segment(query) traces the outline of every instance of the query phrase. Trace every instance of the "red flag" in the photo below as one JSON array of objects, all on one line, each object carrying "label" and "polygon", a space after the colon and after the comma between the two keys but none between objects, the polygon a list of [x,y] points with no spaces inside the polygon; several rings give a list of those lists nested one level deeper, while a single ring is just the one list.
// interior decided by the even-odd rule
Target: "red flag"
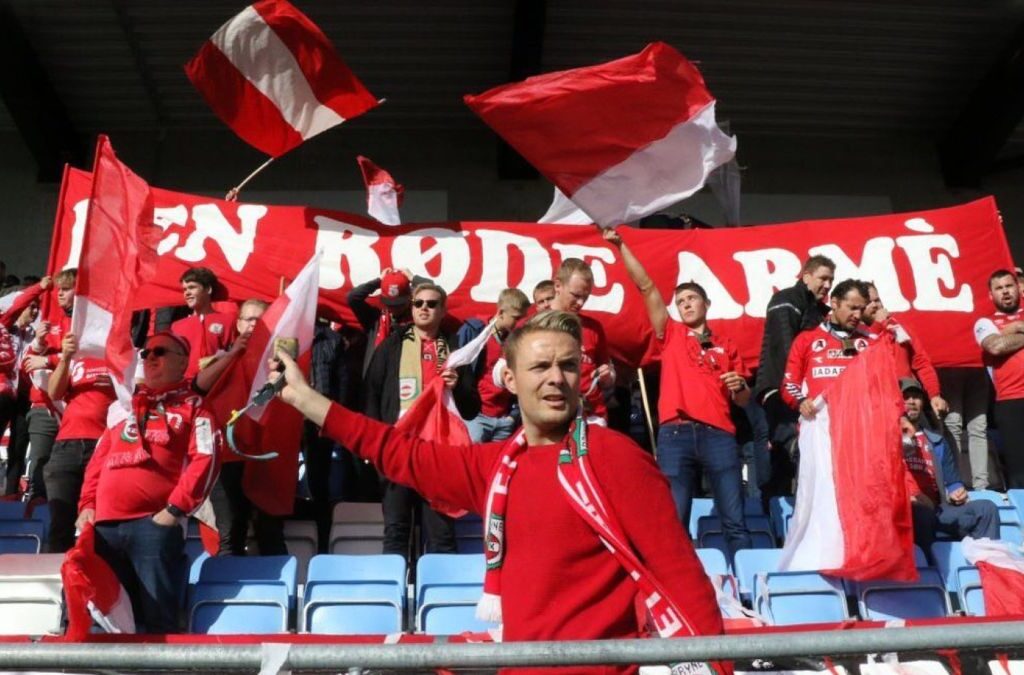
[{"label": "red flag", "polygon": [[1019,551],[1014,550],[1008,542],[983,539],[973,539],[969,537],[962,541],[962,551],[966,560],[977,567],[980,575],[986,616],[1024,616],[1024,555]]},{"label": "red flag", "polygon": [[[289,338],[297,340],[300,366],[308,370],[316,317],[320,256],[315,255],[280,297],[271,304],[257,324],[243,354],[222,374],[206,398],[219,423],[226,424],[235,410],[241,410],[267,381],[270,373],[267,363],[274,352],[276,338]],[[298,471],[298,455],[302,430],[302,416],[293,408],[274,398],[268,405],[250,410],[236,422],[233,437],[236,445],[245,454],[256,455],[276,451],[279,456],[269,461],[249,461],[243,476],[243,487],[250,500],[266,513],[285,516],[292,512]]]},{"label": "red flag", "polygon": [[532,77],[520,83],[501,86],[479,95],[464,97],[468,106],[599,225],[610,226],[632,221],[679,202],[701,188],[711,170],[733,158],[737,142],[719,129],[715,120],[715,102],[696,67],[670,46],[659,42],[648,45],[642,52],[604,64]]},{"label": "red flag", "polygon": [[910,501],[904,481],[905,472],[898,421],[903,409],[892,350],[874,345],[855,359],[816,401],[819,407],[815,420],[800,419],[800,465],[795,511],[779,570],[813,570],[853,580],[916,580]]},{"label": "red flag", "polygon": [[74,546],[66,555],[61,568],[61,574],[67,607],[68,626],[64,636],[65,641],[80,642],[87,638],[94,619],[107,633],[135,633],[134,618],[130,600],[125,590],[111,568],[95,551],[95,538],[94,525],[88,522],[82,530]]},{"label": "red flag", "polygon": [[242,11],[215,32],[185,67],[186,74],[213,110],[235,133],[252,146],[274,157],[282,155],[314,136],[379,104],[341,59],[324,33],[307,17],[285,0],[260,0]]},{"label": "red flag", "polygon": [[401,224],[399,209],[403,201],[404,187],[393,179],[389,172],[379,167],[368,158],[360,155],[357,158],[367,190],[368,214],[380,222],[389,225],[397,225]]},{"label": "red flag", "polygon": [[72,324],[72,330],[79,340],[78,358],[95,358],[105,361],[121,398],[134,387],[136,352],[131,341],[131,304],[137,290],[155,275],[158,261],[157,247],[163,232],[153,221],[153,202],[149,186],[117,159],[107,137],[102,135],[98,139],[91,194],[77,278]]}]

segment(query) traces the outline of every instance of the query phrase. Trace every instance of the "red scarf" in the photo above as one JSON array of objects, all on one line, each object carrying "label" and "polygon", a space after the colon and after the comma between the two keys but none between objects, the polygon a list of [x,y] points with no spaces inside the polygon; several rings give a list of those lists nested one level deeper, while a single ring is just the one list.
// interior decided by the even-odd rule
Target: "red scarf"
[{"label": "red scarf", "polygon": [[132,399],[132,414],[124,421],[119,437],[109,439],[114,446],[107,457],[106,467],[111,468],[140,465],[151,457],[146,442],[152,442],[158,445],[166,445],[170,439],[170,435],[164,402],[170,399],[186,396],[191,392],[189,382],[183,381],[158,389],[152,389],[143,384],[138,385]]},{"label": "red scarf", "polygon": [[[640,597],[648,611],[650,626],[662,637],[696,634],[677,603],[671,598],[665,588],[636,556],[614,514],[608,510],[607,501],[589,468],[586,422],[580,415],[571,425],[558,459],[558,478],[572,507],[595,531],[605,546],[637,584]],[[499,465],[492,479],[487,498],[484,536],[486,568],[483,596],[478,604],[477,615],[481,620],[496,622],[501,621],[501,577],[505,554],[505,521],[508,491],[517,466],[517,459],[527,448],[524,431],[520,430],[503,448]]]}]

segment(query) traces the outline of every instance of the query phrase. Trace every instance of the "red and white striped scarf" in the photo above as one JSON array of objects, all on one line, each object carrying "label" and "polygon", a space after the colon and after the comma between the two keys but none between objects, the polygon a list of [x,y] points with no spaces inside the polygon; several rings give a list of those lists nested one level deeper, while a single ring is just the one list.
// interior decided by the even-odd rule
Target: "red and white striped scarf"
[{"label": "red and white striped scarf", "polygon": [[[648,611],[650,625],[662,637],[697,634],[664,586],[636,556],[615,516],[608,508],[608,504],[589,467],[586,421],[578,415],[565,438],[565,447],[560,451],[557,468],[559,481],[574,510],[595,530],[602,542],[637,585],[639,595]],[[483,594],[477,608],[477,617],[484,621],[501,622],[501,579],[505,553],[505,521],[508,492],[521,454],[527,450],[524,431],[520,430],[504,447],[487,495],[484,536],[486,567]]]}]

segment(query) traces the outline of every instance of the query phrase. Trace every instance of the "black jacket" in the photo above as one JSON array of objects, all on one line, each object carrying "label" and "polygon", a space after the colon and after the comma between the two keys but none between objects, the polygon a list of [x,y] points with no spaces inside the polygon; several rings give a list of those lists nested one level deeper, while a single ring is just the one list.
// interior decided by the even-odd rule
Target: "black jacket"
[{"label": "black jacket", "polygon": [[[371,418],[390,424],[398,420],[400,410],[399,391],[399,372],[402,345],[406,335],[412,330],[412,325],[406,325],[392,332],[375,351],[369,365],[363,382],[364,413]],[[470,366],[465,366],[456,370],[459,376],[458,382],[452,393],[457,407],[463,419],[474,419],[479,413],[481,404],[475,380]],[[455,335],[445,334],[444,336],[450,349],[454,351],[458,347]]]},{"label": "black jacket", "polygon": [[[365,377],[374,352],[376,340],[379,329],[382,309],[372,305],[368,302],[369,297],[376,291],[380,289],[381,279],[377,278],[354,287],[349,291],[346,297],[346,302],[363,328],[367,337],[367,344],[363,360],[362,372]],[[419,284],[428,282],[431,280],[414,274],[410,284],[413,289]],[[407,315],[404,320],[408,323],[409,319]],[[392,329],[397,329],[397,321]]]},{"label": "black jacket", "polygon": [[779,389],[782,381],[791,345],[798,332],[816,327],[824,321],[830,310],[828,305],[817,301],[813,294],[801,280],[793,286],[776,292],[768,303],[758,370],[753,396],[763,403],[765,396]]}]

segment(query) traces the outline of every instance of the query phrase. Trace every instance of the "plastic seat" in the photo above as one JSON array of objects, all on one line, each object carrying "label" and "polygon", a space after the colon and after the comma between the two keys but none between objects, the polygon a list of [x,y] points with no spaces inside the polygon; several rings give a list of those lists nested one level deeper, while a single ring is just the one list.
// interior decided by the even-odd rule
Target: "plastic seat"
[{"label": "plastic seat", "polygon": [[60,570],[65,554],[0,554],[0,635],[39,635],[60,633],[64,609],[63,588]]},{"label": "plastic seat", "polygon": [[327,634],[390,634],[402,631],[406,592],[406,565],[403,557],[390,555],[317,555],[310,560],[303,607],[300,618],[300,630],[304,632]]},{"label": "plastic seat", "polygon": [[791,625],[811,623],[840,622],[849,618],[845,593],[840,581],[827,578],[816,572],[769,572],[756,574],[753,583],[754,610],[770,618],[776,625]]},{"label": "plastic seat", "polygon": [[780,496],[771,499],[769,505],[769,516],[773,531],[779,541],[784,541],[794,512],[795,502],[795,498],[790,496]]},{"label": "plastic seat", "polygon": [[1020,522],[1024,523],[1024,489],[1009,489],[1006,494],[1008,500],[1016,509],[1018,513],[1018,517]]},{"label": "plastic seat", "polygon": [[382,507],[380,503],[367,503],[343,502],[335,505],[333,513],[333,522],[329,537],[329,551],[333,554],[347,554],[351,555],[368,554],[380,555],[383,550],[384,526]]},{"label": "plastic seat", "polygon": [[736,579],[730,572],[726,558],[722,551],[716,548],[696,548],[696,553],[706,573],[714,585],[724,593],[738,598],[739,591]]},{"label": "plastic seat", "polygon": [[209,557],[201,563],[198,580],[193,589],[189,613],[190,632],[221,634],[228,633],[276,633],[287,631],[289,612],[295,607],[297,564],[294,556],[270,556],[238,557]]},{"label": "plastic seat", "polygon": [[41,520],[31,519],[22,519],[20,520],[0,520],[0,554],[16,554],[20,553],[39,554],[46,537],[44,524]]},{"label": "plastic seat", "polygon": [[[955,594],[960,608],[966,610],[968,604],[962,589],[971,587],[971,582],[978,579],[978,573],[977,568],[970,564],[963,555],[960,542],[934,542],[931,547],[932,555],[948,593]],[[972,600],[973,605],[977,608],[977,600]],[[980,580],[977,588],[980,592]]]},{"label": "plastic seat", "polygon": [[693,498],[691,501],[690,513],[688,527],[690,537],[696,542],[699,538],[699,523],[702,518],[711,516],[714,506],[713,499],[707,498]]},{"label": "plastic seat", "polygon": [[305,583],[308,566],[313,557],[318,553],[318,530],[315,522],[307,520],[286,520],[283,525],[285,543],[288,553],[297,559],[297,583]]},{"label": "plastic seat", "polygon": [[958,587],[958,600],[961,608],[968,616],[987,616],[983,592],[982,590],[980,574],[976,567],[967,569],[962,569],[957,576]]},{"label": "plastic seat", "polygon": [[953,613],[941,574],[935,568],[919,568],[919,580],[915,582],[863,582],[856,585],[860,617],[866,620],[879,620],[937,618],[946,617]]},{"label": "plastic seat", "polygon": [[20,520],[25,517],[26,507],[24,503],[19,501],[0,501],[0,520]]},{"label": "plastic seat", "polygon": [[1018,545],[1024,542],[1021,530],[1022,518],[1017,506],[1005,494],[992,490],[973,490],[968,492],[969,499],[973,501],[988,501],[993,503],[998,507],[1000,522],[1000,539]]},{"label": "plastic seat", "polygon": [[475,608],[482,594],[485,563],[483,554],[427,554],[420,558],[417,565],[416,605],[417,611],[417,631],[433,635],[451,635],[467,631],[482,632],[497,626],[475,618]]},{"label": "plastic seat", "polygon": [[470,513],[454,521],[457,553],[462,554],[476,554],[483,553],[483,524],[480,515]]},{"label": "plastic seat", "polygon": [[745,549],[736,552],[734,560],[733,569],[738,582],[741,598],[750,599],[752,595],[755,575],[761,573],[776,572],[783,553],[781,549]]}]

